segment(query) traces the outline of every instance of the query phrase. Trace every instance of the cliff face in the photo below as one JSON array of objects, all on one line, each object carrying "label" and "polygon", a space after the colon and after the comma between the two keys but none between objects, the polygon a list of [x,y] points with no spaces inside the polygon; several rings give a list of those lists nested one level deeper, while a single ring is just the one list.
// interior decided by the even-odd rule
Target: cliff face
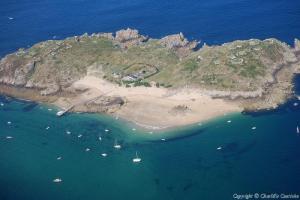
[{"label": "cliff face", "polygon": [[[152,39],[142,35],[137,30],[126,29],[111,33],[101,33],[71,37],[64,40],[51,40],[39,43],[28,49],[22,49],[1,59],[0,64],[0,84],[9,86],[35,89],[39,95],[53,96],[59,93],[69,93],[71,84],[87,75],[91,74],[128,87],[153,83],[153,87],[169,87],[173,88],[194,87],[213,97],[219,98],[240,99],[257,107],[256,103],[249,102],[249,98],[263,102],[264,106],[277,104],[283,101],[292,91],[291,81],[294,73],[299,71],[299,57],[300,45],[299,40],[295,40],[295,47],[293,48],[275,39],[235,41],[218,46],[204,46],[197,50],[198,41],[188,41],[182,33],[167,36],[160,39]],[[270,99],[265,96],[278,95]],[[124,82],[125,78],[130,82]]]}]

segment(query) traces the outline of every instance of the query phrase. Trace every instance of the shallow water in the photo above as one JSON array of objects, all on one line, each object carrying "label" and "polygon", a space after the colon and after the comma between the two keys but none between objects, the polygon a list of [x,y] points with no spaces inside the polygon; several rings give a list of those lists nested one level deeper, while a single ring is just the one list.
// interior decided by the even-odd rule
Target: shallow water
[{"label": "shallow water", "polygon": [[[186,128],[180,139],[174,136],[163,141],[159,139],[166,136],[147,133],[149,137],[141,137],[138,132],[131,129],[131,125],[127,125],[107,116],[84,114],[72,114],[60,118],[56,117],[54,107],[50,112],[45,105],[34,105],[29,102],[2,99],[4,106],[0,107],[0,170],[1,174],[0,183],[0,199],[121,199],[125,198],[142,199],[230,199],[234,193],[253,192],[299,192],[300,170],[299,149],[300,137],[296,132],[296,127],[299,122],[300,116],[299,107],[293,106],[294,101],[281,108],[281,112],[275,112],[262,115],[248,115],[236,114],[222,117],[216,120],[197,126]],[[136,164],[132,163],[136,150],[142,159],[142,163]],[[116,140],[123,147],[119,150],[112,148]],[[64,181],[56,185],[51,181],[58,177]],[[108,153],[107,157],[102,157],[100,153]],[[106,134],[105,129],[111,130]],[[70,136],[65,132],[71,131]],[[12,135],[12,139],[5,138]],[[102,140],[97,140],[100,135]],[[86,147],[91,150],[86,152]],[[216,149],[222,147],[221,151]],[[62,157],[61,161],[56,159]],[[231,123],[226,122],[231,119]],[[256,129],[252,130],[253,125]],[[78,138],[79,133],[82,137]]]}]

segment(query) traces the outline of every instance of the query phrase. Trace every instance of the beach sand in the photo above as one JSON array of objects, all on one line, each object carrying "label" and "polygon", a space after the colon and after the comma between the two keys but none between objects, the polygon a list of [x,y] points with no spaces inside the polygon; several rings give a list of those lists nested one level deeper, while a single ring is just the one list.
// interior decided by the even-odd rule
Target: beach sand
[{"label": "beach sand", "polygon": [[143,87],[145,86],[128,88],[119,86],[102,79],[92,76],[87,76],[82,79],[74,83],[71,87],[75,89],[87,90],[73,99],[60,98],[54,104],[65,109],[72,104],[78,104],[103,94],[109,96],[120,96],[126,100],[126,104],[116,111],[113,115],[120,117],[128,121],[133,122],[139,126],[148,129],[161,129],[170,128],[192,124],[205,121],[228,113],[239,112],[243,109],[236,104],[220,99],[212,99],[209,95],[202,94],[200,90],[192,89],[172,89],[152,87]]}]

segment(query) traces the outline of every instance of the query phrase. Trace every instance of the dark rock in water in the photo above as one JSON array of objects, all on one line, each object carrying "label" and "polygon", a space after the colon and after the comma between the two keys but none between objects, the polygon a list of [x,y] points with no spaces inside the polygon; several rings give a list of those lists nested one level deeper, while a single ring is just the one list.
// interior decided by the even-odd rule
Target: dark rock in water
[{"label": "dark rock in water", "polygon": [[175,186],[169,185],[171,186],[167,186],[166,189],[169,191],[173,191],[174,187]]},{"label": "dark rock in water", "polygon": [[195,184],[194,182],[190,182],[188,183],[183,187],[183,191],[186,191],[192,188]]},{"label": "dark rock in water", "polygon": [[154,181],[156,185],[159,185],[160,183],[160,179],[159,178],[155,178]]},{"label": "dark rock in water", "polygon": [[26,106],[22,109],[24,112],[28,112],[34,109],[38,104],[36,103],[32,103]]}]

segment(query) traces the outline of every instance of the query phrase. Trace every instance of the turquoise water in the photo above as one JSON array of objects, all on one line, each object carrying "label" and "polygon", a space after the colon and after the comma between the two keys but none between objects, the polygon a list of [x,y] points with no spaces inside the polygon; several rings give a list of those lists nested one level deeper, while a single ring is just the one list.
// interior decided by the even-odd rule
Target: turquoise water
[{"label": "turquoise water", "polygon": [[[206,199],[221,200],[232,199],[234,194],[259,192],[272,193],[300,193],[300,137],[296,132],[296,126],[300,124],[300,106],[292,106],[298,100],[292,100],[275,111],[255,113],[250,115],[238,114],[222,117],[199,126],[196,125],[158,134],[131,130],[133,125],[106,116],[85,114],[73,114],[60,118],[55,117],[55,109],[33,103],[0,97],[0,102],[5,103],[0,108],[0,200],[69,200],[122,199],[193,200]],[[254,38],[264,39],[274,37],[292,45],[294,38],[300,36],[300,0],[189,0],[160,1],[146,0],[102,0],[98,1],[92,0],[0,0],[0,57],[23,47],[27,47],[41,41],[55,38],[60,39],[89,32],[110,32],[128,27],[137,28],[143,34],[153,37],[162,37],[168,34],[182,32],[190,39],[197,39],[210,44],[220,44],[234,40]],[[131,161],[137,151],[142,159],[141,163],[135,164]],[[113,148],[116,139],[124,147],[119,150]],[[56,184],[51,181],[55,178],[61,178],[63,182]],[[300,92],[300,78],[296,83],[296,90]],[[100,153],[108,153],[107,157],[101,157]],[[110,133],[105,133],[104,129],[109,129]],[[65,131],[71,131],[70,136]],[[252,130],[253,125],[258,129]],[[12,135],[12,139],[5,138]],[[216,149],[221,146],[221,150]]]},{"label": "turquoise water", "polygon": [[[296,132],[296,127],[300,122],[300,107],[292,105],[296,100],[291,101],[275,112],[250,115],[235,114],[222,117],[213,121],[187,128],[183,131],[172,132],[172,138],[167,138],[165,134],[158,135],[132,130],[132,126],[115,119],[106,116],[85,114],[73,114],[59,118],[55,116],[56,109],[42,105],[2,97],[0,102],[4,102],[4,106],[0,107],[0,199],[47,199],[187,199],[232,199],[233,193],[260,192],[292,193],[299,192],[300,174],[300,136]],[[142,159],[141,163],[136,164],[132,163],[136,150]],[[117,151],[113,146],[116,139],[123,147]],[[63,181],[57,184],[51,181],[59,176]],[[108,157],[102,157],[100,153],[107,153]],[[254,125],[257,130],[251,130]],[[70,136],[65,131],[71,131]],[[105,129],[111,130],[106,134]],[[12,139],[5,138],[12,135]],[[102,140],[97,140],[100,135]],[[86,147],[91,150],[86,152]],[[166,138],[163,142],[160,138]],[[61,161],[56,159],[62,157]],[[231,119],[231,123],[226,122]],[[221,146],[221,150],[216,149]],[[79,133],[82,137],[78,138]]]}]

